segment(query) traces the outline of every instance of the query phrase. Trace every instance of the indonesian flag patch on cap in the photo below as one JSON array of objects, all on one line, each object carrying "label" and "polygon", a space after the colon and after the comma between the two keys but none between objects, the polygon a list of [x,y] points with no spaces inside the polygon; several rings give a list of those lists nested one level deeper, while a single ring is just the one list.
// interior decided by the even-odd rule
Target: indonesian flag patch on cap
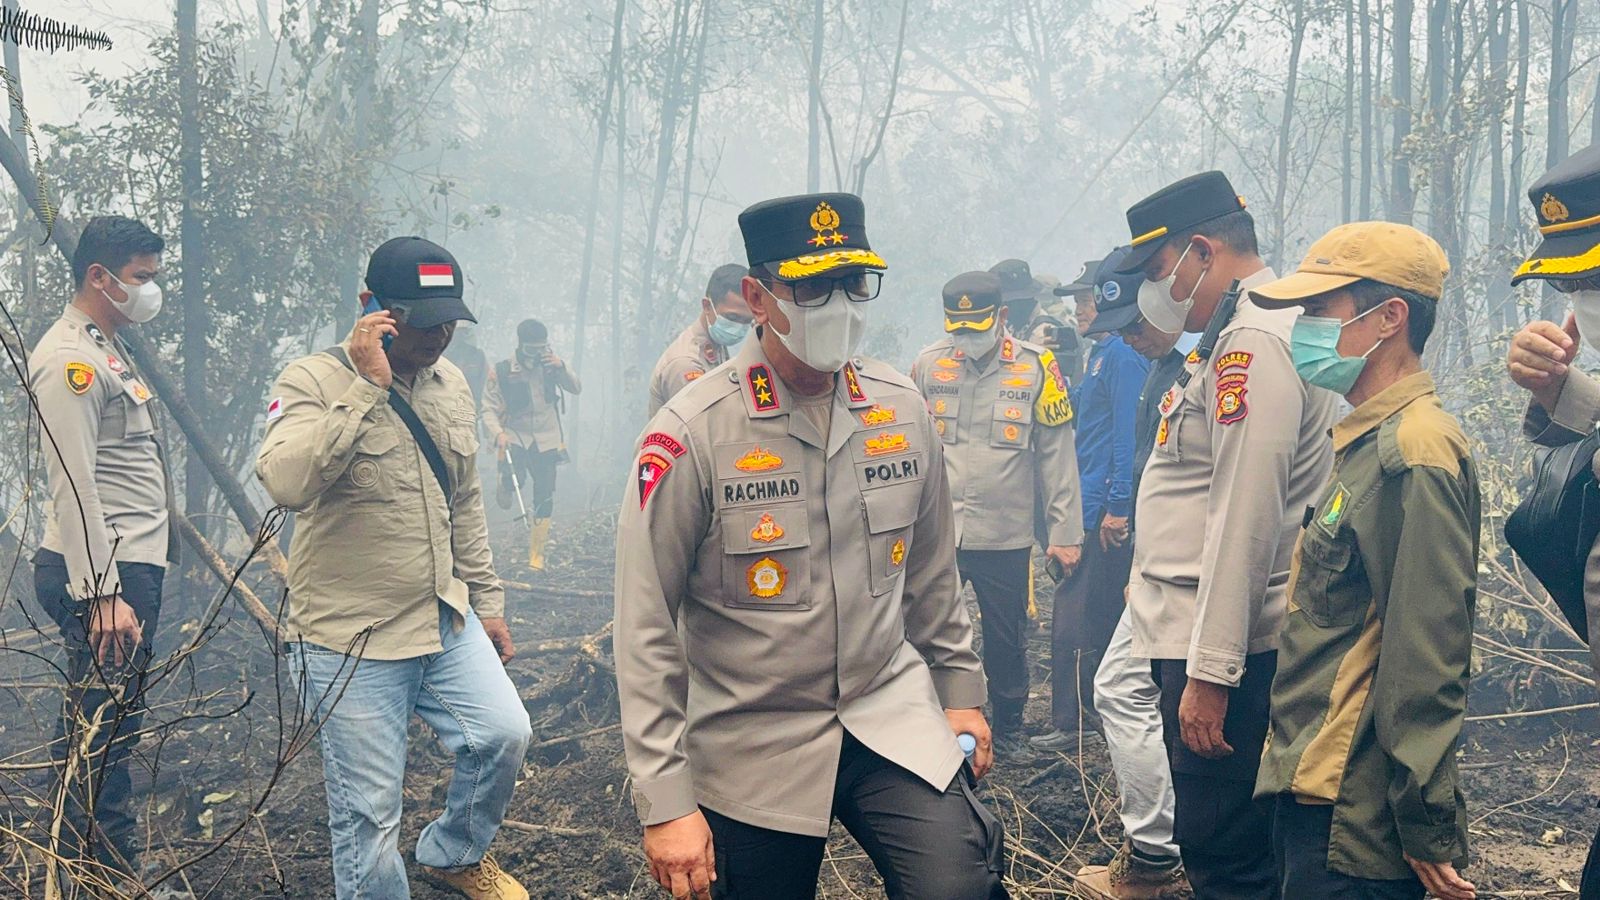
[{"label": "indonesian flag patch on cap", "polygon": [[423,288],[440,287],[451,287],[455,286],[453,267],[447,264],[418,264],[418,271],[419,286]]}]

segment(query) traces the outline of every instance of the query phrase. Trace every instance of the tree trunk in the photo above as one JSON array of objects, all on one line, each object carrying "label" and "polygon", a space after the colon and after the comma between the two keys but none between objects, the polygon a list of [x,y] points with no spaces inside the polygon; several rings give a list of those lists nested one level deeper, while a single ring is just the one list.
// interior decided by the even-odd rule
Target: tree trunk
[{"label": "tree trunk", "polygon": [[1344,19],[1345,30],[1344,51],[1345,63],[1342,105],[1341,162],[1341,221],[1352,221],[1355,188],[1354,159],[1354,118],[1356,69],[1355,50],[1355,0],[1345,0]]},{"label": "tree trunk", "polygon": [[815,193],[820,190],[821,142],[821,124],[820,120],[821,100],[821,70],[825,30],[825,0],[814,0],[813,26],[808,83],[808,150],[807,193]]},{"label": "tree trunk", "polygon": [[1509,46],[1511,26],[1511,3],[1507,0],[1491,0],[1488,25],[1490,29],[1488,86],[1493,113],[1489,123],[1490,178],[1488,242],[1491,263],[1487,266],[1483,286],[1488,303],[1488,322],[1492,335],[1504,334],[1515,319],[1510,305],[1511,291],[1501,263],[1510,259],[1507,250],[1512,229],[1507,224],[1516,220],[1514,215],[1508,216],[1507,199],[1505,132],[1509,90]]},{"label": "tree trunk", "polygon": [[634,359],[641,361],[652,357],[653,344],[651,337],[655,332],[654,284],[661,216],[676,146],[676,132],[682,104],[683,73],[687,65],[691,0],[675,0],[671,34],[666,52],[661,94],[661,107],[657,138],[655,174],[645,231],[645,244],[635,331],[632,342]]},{"label": "tree trunk", "polygon": [[[1547,111],[1546,168],[1552,168],[1570,155],[1569,86],[1573,54],[1573,42],[1577,24],[1577,0],[1552,0],[1551,49],[1550,76],[1547,93]],[[1540,304],[1541,318],[1560,322],[1567,301],[1545,281]]]},{"label": "tree trunk", "polygon": [[1359,7],[1361,53],[1361,93],[1360,104],[1361,118],[1360,133],[1361,137],[1360,154],[1360,218],[1364,221],[1372,219],[1373,158],[1375,139],[1373,132],[1372,26],[1368,0],[1360,0]]},{"label": "tree trunk", "polygon": [[1273,236],[1269,254],[1269,265],[1282,269],[1287,233],[1287,217],[1286,202],[1293,120],[1298,84],[1298,69],[1307,27],[1305,0],[1295,0],[1290,21],[1290,54],[1281,115],[1278,130],[1272,228]]},{"label": "tree trunk", "polygon": [[[348,57],[355,71],[352,97],[347,109],[352,125],[349,137],[351,152],[364,153],[370,131],[370,114],[378,56],[380,5],[378,0],[360,0],[360,6]],[[357,316],[356,300],[361,290],[362,279],[369,250],[350,241],[345,248],[345,261],[339,274],[339,299],[334,318],[335,337],[340,337],[351,329]]]},{"label": "tree trunk", "polygon": [[[182,333],[181,337],[182,373],[185,396],[202,420],[210,416],[208,365],[210,318],[205,289],[206,261],[198,206],[204,199],[199,102],[197,28],[197,0],[177,0],[176,9],[179,79],[179,162],[181,189],[180,232]],[[184,479],[184,502],[186,514],[192,517],[205,512],[208,483],[205,464],[192,452],[185,454]]]},{"label": "tree trunk", "polygon": [[1412,98],[1411,47],[1414,0],[1394,0],[1391,50],[1392,66],[1393,128],[1391,151],[1391,173],[1388,217],[1394,221],[1410,224],[1414,217],[1415,198],[1405,143],[1411,132],[1412,122]]},{"label": "tree trunk", "polygon": [[[621,75],[623,29],[626,0],[617,0],[614,9],[612,38],[609,55],[607,82],[597,124],[595,151],[592,162],[584,245],[574,313],[574,338],[573,361],[575,370],[581,374],[585,371],[584,360],[587,343],[586,330],[588,314],[588,298],[590,289],[605,150],[613,102]],[[573,396],[572,421],[577,422],[581,413],[581,394]],[[575,429],[574,437],[579,437],[583,430]]]}]

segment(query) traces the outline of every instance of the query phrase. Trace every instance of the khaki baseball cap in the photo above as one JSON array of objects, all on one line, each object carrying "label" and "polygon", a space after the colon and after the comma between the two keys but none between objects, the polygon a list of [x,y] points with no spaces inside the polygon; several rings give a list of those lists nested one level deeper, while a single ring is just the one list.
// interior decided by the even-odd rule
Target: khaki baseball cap
[{"label": "khaki baseball cap", "polygon": [[1444,251],[1434,239],[1411,226],[1381,221],[1348,223],[1334,228],[1313,244],[1295,273],[1250,290],[1253,299],[1265,305],[1295,303],[1348,286],[1364,279],[1379,282],[1436,300],[1442,298],[1443,284],[1450,267]]}]

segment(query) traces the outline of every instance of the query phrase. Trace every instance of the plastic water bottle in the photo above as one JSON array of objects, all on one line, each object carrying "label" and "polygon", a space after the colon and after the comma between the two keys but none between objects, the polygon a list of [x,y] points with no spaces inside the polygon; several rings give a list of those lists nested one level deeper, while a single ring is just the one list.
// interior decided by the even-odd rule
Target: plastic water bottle
[{"label": "plastic water bottle", "polygon": [[968,760],[972,759],[975,753],[977,745],[976,739],[971,733],[959,733],[957,737],[958,744]]}]

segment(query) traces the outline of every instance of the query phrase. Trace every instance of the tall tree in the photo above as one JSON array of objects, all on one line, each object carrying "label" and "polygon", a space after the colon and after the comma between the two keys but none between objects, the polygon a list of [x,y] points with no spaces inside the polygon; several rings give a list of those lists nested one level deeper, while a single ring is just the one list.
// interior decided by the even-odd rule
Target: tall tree
[{"label": "tall tree", "polygon": [[1341,219],[1349,222],[1352,218],[1355,191],[1354,154],[1354,119],[1356,70],[1355,47],[1355,0],[1346,0],[1344,7],[1344,75],[1342,103],[1341,160]]},{"label": "tall tree", "polygon": [[1359,12],[1361,52],[1360,141],[1360,218],[1364,221],[1372,218],[1373,159],[1375,142],[1373,109],[1372,34],[1372,19],[1369,7],[1369,0],[1359,0]]},{"label": "tall tree", "polygon": [[1392,114],[1391,177],[1388,216],[1391,220],[1409,224],[1414,218],[1415,197],[1406,143],[1412,128],[1412,61],[1411,49],[1414,0],[1394,0],[1391,46],[1392,71],[1391,82],[1394,108]]},{"label": "tall tree", "polygon": [[1273,204],[1273,238],[1269,254],[1272,266],[1282,268],[1287,236],[1287,215],[1286,202],[1293,135],[1293,122],[1299,82],[1299,69],[1308,23],[1308,18],[1305,0],[1293,0],[1290,16],[1290,52],[1277,138]]},{"label": "tall tree", "polygon": [[813,8],[811,45],[809,59],[808,86],[808,145],[807,192],[814,193],[820,190],[821,144],[821,71],[825,33],[825,0],[815,0]]},{"label": "tall tree", "polygon": [[[182,336],[181,340],[184,390],[188,401],[202,419],[210,418],[208,363],[210,320],[204,275],[207,267],[199,210],[204,190],[203,181],[199,97],[197,0],[178,0],[176,5],[179,81],[179,162],[181,189],[180,227]],[[204,512],[210,480],[204,463],[196,453],[186,454],[184,495],[186,513],[192,517]]]}]

